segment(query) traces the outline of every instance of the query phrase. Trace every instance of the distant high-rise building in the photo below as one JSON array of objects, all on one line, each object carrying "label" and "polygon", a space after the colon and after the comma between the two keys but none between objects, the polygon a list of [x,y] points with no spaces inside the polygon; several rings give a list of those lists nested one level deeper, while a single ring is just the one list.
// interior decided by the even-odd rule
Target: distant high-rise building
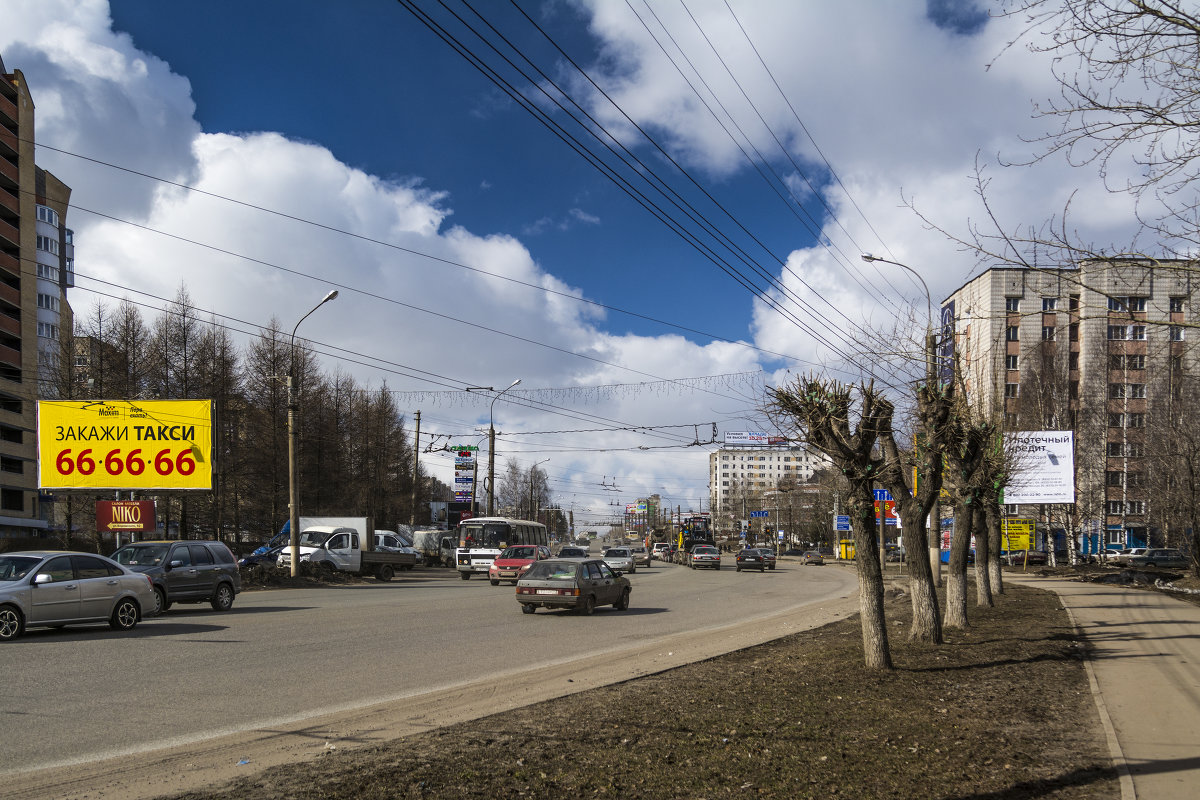
[{"label": "distant high-rise building", "polygon": [[39,500],[37,477],[36,404],[39,397],[57,397],[62,336],[70,336],[73,323],[65,289],[74,285],[72,233],[65,225],[71,189],[35,163],[34,103],[24,75],[18,70],[9,73],[0,58],[0,536],[34,536],[47,528],[48,511]]}]

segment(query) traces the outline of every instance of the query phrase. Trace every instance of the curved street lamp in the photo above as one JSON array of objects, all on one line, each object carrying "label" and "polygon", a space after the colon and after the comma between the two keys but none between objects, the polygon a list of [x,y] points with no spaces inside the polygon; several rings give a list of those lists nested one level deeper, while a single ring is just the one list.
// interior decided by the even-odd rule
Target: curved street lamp
[{"label": "curved street lamp", "polygon": [[318,308],[338,296],[338,290],[333,290],[328,293],[296,323],[291,334],[289,349],[289,369],[287,377],[287,403],[289,502],[289,510],[291,577],[297,577],[299,570],[299,511],[297,493],[296,425],[295,414],[299,406],[295,388],[295,336],[299,325]]},{"label": "curved street lamp", "polygon": [[530,506],[532,513],[532,520],[537,522],[538,505],[535,501],[535,495],[536,473],[537,467],[541,464],[547,463],[550,459],[548,458],[541,461],[535,462],[530,468]]},{"label": "curved street lamp", "polygon": [[494,515],[494,442],[495,438],[494,421],[494,406],[496,401],[508,391],[521,383],[521,378],[516,378],[508,387],[497,394],[493,399],[489,407],[489,460],[488,477],[487,508],[486,515],[490,517]]}]

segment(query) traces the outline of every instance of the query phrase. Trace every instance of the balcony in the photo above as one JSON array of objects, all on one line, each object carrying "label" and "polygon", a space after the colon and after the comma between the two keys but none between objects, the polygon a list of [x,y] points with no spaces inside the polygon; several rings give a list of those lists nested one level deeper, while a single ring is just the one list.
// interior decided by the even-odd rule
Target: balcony
[{"label": "balcony", "polygon": [[0,344],[0,364],[6,364],[20,369],[22,365],[21,352],[14,348]]},{"label": "balcony", "polygon": [[0,124],[0,156],[5,156],[16,157],[19,155],[18,146],[18,139],[15,133]]},{"label": "balcony", "polygon": [[[4,270],[19,280],[19,277],[21,272],[19,258],[0,251],[0,270]],[[15,302],[19,306],[19,300]],[[0,286],[4,286],[1,281]]]},{"label": "balcony", "polygon": [[0,94],[0,127],[6,122],[11,126],[15,127],[18,121],[18,115],[16,103],[11,99],[3,94]]},{"label": "balcony", "polygon": [[11,244],[12,247],[19,250],[20,244],[20,232],[18,228],[0,219],[0,240],[4,240]]},{"label": "balcony", "polygon": [[11,188],[15,188],[19,186],[19,171],[17,167],[6,159],[0,157],[0,186],[5,186]]}]

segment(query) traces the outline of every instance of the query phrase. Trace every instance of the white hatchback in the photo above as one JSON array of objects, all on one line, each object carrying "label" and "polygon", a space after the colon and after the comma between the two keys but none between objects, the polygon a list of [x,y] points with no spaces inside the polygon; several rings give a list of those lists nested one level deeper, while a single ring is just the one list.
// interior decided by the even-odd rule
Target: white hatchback
[{"label": "white hatchback", "polygon": [[633,554],[628,547],[613,547],[604,551],[602,559],[611,569],[621,572],[628,572],[632,574],[636,572],[636,565]]}]

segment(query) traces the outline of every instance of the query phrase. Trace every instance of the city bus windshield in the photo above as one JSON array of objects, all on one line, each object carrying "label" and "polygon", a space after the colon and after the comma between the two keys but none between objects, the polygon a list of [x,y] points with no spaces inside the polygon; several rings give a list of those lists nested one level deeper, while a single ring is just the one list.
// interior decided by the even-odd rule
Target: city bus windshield
[{"label": "city bus windshield", "polygon": [[482,525],[461,525],[460,530],[460,539],[466,547],[485,548],[494,548],[498,549],[507,546],[511,539],[511,527],[506,523],[489,523]]}]

